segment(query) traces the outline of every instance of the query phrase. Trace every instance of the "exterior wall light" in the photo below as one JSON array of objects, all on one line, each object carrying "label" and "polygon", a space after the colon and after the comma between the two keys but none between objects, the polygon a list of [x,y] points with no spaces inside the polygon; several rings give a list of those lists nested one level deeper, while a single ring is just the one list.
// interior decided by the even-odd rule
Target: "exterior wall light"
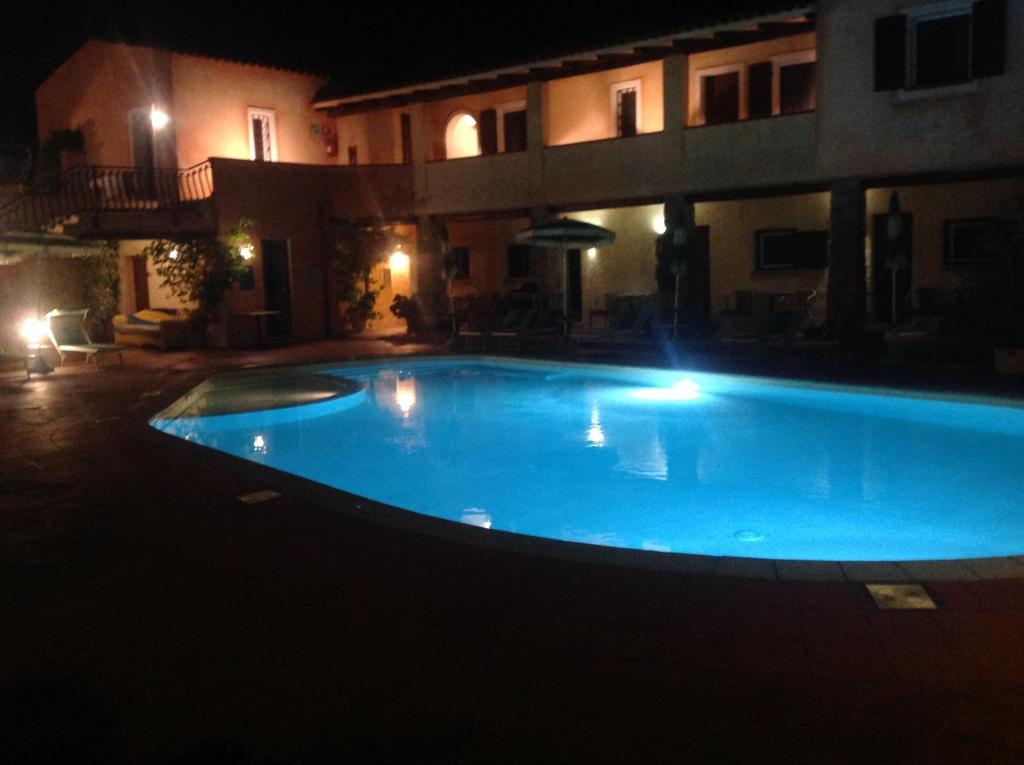
[{"label": "exterior wall light", "polygon": [[657,214],[652,219],[652,227],[655,233],[660,236],[666,233],[667,229],[665,218],[663,214]]},{"label": "exterior wall light", "polygon": [[168,258],[173,261],[178,260],[179,256],[179,252],[177,248],[173,248],[168,253]]},{"label": "exterior wall light", "polygon": [[596,258],[597,254],[597,248],[591,246],[586,252],[588,258],[592,260]]},{"label": "exterior wall light", "polygon": [[408,271],[410,267],[410,257],[398,247],[389,259],[389,266],[392,271],[396,273],[403,273]]},{"label": "exterior wall light", "polygon": [[20,326],[19,331],[22,338],[30,345],[36,345],[42,343],[47,336],[47,328],[45,323],[35,318],[26,318]]},{"label": "exterior wall light", "polygon": [[251,244],[247,244],[239,247],[239,254],[243,261],[249,262],[254,256],[254,249]]},{"label": "exterior wall light", "polygon": [[150,118],[151,124],[154,130],[160,130],[167,126],[170,120],[170,119],[167,113],[159,109],[155,105],[151,107]]}]

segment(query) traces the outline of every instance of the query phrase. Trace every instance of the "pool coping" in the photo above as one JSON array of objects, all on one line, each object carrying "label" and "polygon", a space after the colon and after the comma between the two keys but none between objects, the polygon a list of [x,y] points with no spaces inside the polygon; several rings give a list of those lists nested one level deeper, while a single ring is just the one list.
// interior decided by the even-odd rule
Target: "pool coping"
[{"label": "pool coping", "polygon": [[[377,501],[181,438],[153,427],[147,418],[146,429],[161,445],[220,464],[232,472],[277,490],[282,494],[365,521],[474,547],[555,560],[682,574],[766,580],[865,583],[893,583],[1024,579],[1024,554],[978,558],[899,561],[841,561],[715,556],[614,547],[560,540],[480,527],[418,513]],[[767,384],[894,396],[1024,408],[1024,402],[989,396],[947,394],[868,386],[858,386],[703,372]],[[468,360],[543,366],[555,364],[593,370],[656,369],[645,367],[483,355],[465,356],[447,354],[407,356],[409,364]],[[283,369],[318,371],[372,366],[381,363],[400,364],[402,360],[386,357],[310,365],[287,365],[246,370],[237,374],[280,374]],[[194,384],[174,395],[168,395],[161,406],[150,416],[153,420],[198,386]]]}]

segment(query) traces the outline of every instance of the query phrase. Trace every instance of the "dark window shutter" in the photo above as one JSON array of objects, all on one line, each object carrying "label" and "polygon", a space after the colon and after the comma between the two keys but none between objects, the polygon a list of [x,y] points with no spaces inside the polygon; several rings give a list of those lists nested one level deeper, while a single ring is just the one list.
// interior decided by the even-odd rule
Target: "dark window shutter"
[{"label": "dark window shutter", "polygon": [[637,135],[637,95],[636,90],[625,90],[619,92],[618,96],[617,135],[623,137],[632,137]]},{"label": "dark window shutter", "polygon": [[521,110],[519,111],[509,112],[504,114],[504,118],[505,152],[519,152],[527,150],[527,127],[526,112]]},{"label": "dark window shutter", "polygon": [[403,164],[412,164],[412,137],[411,116],[407,113],[401,113],[400,118],[401,141],[402,157]]},{"label": "dark window shutter", "polygon": [[815,93],[816,63],[810,62],[780,67],[780,114],[794,114],[813,110],[816,104]]},{"label": "dark window shutter", "polygon": [[772,116],[772,84],[773,68],[771,62],[762,62],[749,65],[748,72],[748,118],[753,119],[768,117]]},{"label": "dark window shutter", "polygon": [[731,72],[725,74],[702,77],[702,97],[705,120],[705,124],[710,125],[734,122],[739,119],[739,72]]},{"label": "dark window shutter", "polygon": [[496,154],[498,150],[497,133],[497,123],[496,110],[492,109],[487,109],[480,112],[479,125],[479,139],[481,154],[486,155]]},{"label": "dark window shutter", "polygon": [[906,20],[905,15],[900,14],[875,20],[874,57],[875,78],[874,87],[875,91],[888,91],[901,89],[905,86],[906,74]]},{"label": "dark window shutter", "polygon": [[973,19],[972,24],[973,34],[972,49],[973,53],[972,74],[976,79],[1001,75],[1005,70],[1005,23],[1006,13],[1005,0],[979,0],[973,3]]}]

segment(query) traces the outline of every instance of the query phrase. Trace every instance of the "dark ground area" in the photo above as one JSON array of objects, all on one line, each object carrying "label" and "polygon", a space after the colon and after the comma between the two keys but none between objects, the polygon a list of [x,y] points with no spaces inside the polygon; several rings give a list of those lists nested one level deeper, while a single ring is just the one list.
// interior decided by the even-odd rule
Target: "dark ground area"
[{"label": "dark ground area", "polygon": [[[13,372],[0,374],[0,758],[9,763],[61,762],[286,763],[324,762],[471,763],[536,762],[1019,762],[1024,760],[1024,578],[928,583],[939,611],[879,612],[858,583],[768,580],[649,571],[533,558],[403,532],[288,496],[251,506],[235,497],[265,487],[194,450],[174,450],[146,426],[147,418],[217,369],[429,350],[376,342],[327,342],[259,352],[128,352],[124,369],[72,367],[26,384]],[[1016,384],[959,369],[893,367],[863,371],[802,369],[811,376],[1012,394]],[[798,374],[792,365],[753,370],[748,370]]]}]

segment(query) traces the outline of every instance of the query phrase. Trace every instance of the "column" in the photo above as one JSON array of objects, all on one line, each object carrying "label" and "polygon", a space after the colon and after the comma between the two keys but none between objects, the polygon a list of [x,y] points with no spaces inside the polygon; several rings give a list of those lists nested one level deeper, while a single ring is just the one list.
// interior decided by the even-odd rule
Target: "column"
[{"label": "column", "polygon": [[831,198],[827,308],[828,324],[833,334],[840,337],[856,334],[863,328],[866,317],[866,295],[865,224],[866,208],[864,187],[861,178],[844,178],[835,180],[831,187]]},{"label": "column", "polygon": [[442,236],[441,223],[431,216],[421,215],[417,221],[416,255],[410,275],[412,287],[424,315],[424,326],[430,328],[440,326],[448,312],[446,305],[446,287],[442,273],[442,255],[441,250]]},{"label": "column", "polygon": [[423,103],[412,103],[409,108],[412,144],[412,157],[414,200],[417,205],[425,201],[429,195],[426,170],[430,141],[430,135]]},{"label": "column", "polygon": [[665,159],[670,169],[668,176],[673,187],[682,187],[685,181],[683,174],[685,117],[688,106],[688,55],[676,54],[663,59],[663,112],[665,147],[667,154]]},{"label": "column", "polygon": [[527,84],[527,142],[528,164],[528,187],[531,199],[537,202],[544,200],[544,103],[545,83],[541,81],[535,81]]}]

